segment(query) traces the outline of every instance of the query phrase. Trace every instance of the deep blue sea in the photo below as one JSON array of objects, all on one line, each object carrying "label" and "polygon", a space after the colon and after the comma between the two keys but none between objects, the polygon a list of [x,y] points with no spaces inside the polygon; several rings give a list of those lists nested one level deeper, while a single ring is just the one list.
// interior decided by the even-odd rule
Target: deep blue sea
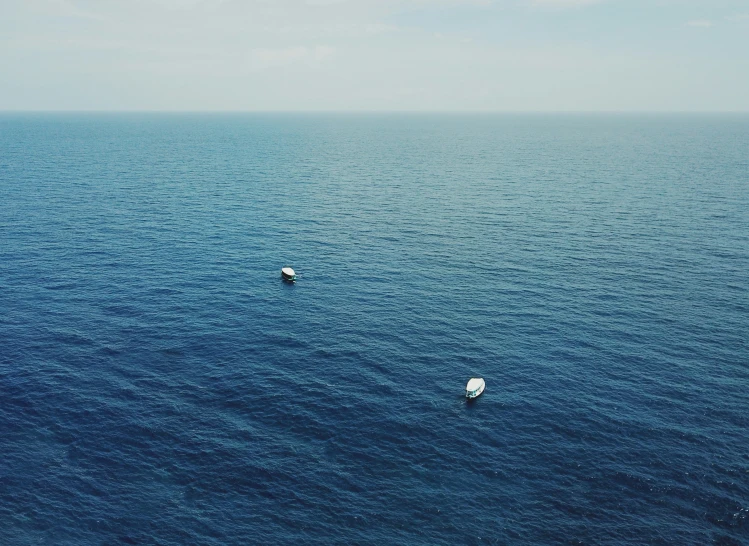
[{"label": "deep blue sea", "polygon": [[[0,545],[157,544],[499,544],[749,544],[749,115],[1,114],[0,119]],[[467,404],[463,389],[471,376],[486,378],[486,393]],[[300,280],[288,285],[279,277],[282,265],[294,266]]]}]

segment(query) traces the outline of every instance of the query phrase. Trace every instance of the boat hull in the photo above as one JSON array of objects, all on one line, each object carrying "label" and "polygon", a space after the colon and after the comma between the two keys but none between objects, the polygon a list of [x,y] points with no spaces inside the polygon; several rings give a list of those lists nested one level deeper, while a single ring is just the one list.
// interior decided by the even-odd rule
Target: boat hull
[{"label": "boat hull", "polygon": [[466,397],[468,400],[472,400],[476,398],[482,394],[484,392],[485,388],[485,383],[482,383],[478,389],[471,391],[466,391]]},{"label": "boat hull", "polygon": [[296,281],[297,276],[295,272],[292,268],[288,267],[283,267],[281,270],[281,276],[283,280],[292,282]]}]

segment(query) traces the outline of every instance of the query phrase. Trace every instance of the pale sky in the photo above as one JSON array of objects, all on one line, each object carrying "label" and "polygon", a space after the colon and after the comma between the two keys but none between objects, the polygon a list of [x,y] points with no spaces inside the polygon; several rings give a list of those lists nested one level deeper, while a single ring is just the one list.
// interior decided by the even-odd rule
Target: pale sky
[{"label": "pale sky", "polygon": [[749,111],[749,0],[0,0],[0,110],[120,110],[261,111],[294,110],[566,111]]}]

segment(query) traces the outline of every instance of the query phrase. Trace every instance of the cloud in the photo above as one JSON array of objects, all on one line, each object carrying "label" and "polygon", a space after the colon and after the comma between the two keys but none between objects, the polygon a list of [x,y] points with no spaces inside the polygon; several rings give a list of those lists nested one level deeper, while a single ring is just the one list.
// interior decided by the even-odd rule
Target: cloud
[{"label": "cloud", "polygon": [[536,6],[558,8],[576,8],[594,4],[601,2],[603,0],[529,0],[530,3]]},{"label": "cloud", "polygon": [[749,13],[738,13],[740,14],[736,14],[730,15],[725,17],[726,20],[734,22],[749,22]]},{"label": "cloud", "polygon": [[686,25],[691,27],[695,27],[708,28],[714,26],[713,22],[709,20],[694,20],[686,22]]},{"label": "cloud", "polygon": [[313,47],[297,46],[293,47],[277,48],[256,48],[251,50],[249,54],[249,67],[253,70],[260,70],[273,67],[285,66],[296,63],[303,63],[311,67],[317,66],[334,55],[335,48],[323,45]]},{"label": "cloud", "polygon": [[[736,0],[731,0],[733,8],[714,12],[665,9],[687,0],[634,1],[596,0],[0,0],[0,67],[0,108],[207,109],[255,110],[362,109],[614,110],[619,109],[749,110],[749,59],[741,52],[747,50],[749,12]],[[649,36],[635,19],[662,30]],[[575,20],[574,33],[565,28],[565,14]]]},{"label": "cloud", "polygon": [[89,10],[81,8],[71,1],[67,0],[41,0],[39,1],[29,3],[31,8],[45,14],[60,17],[85,19],[96,20],[105,20],[106,18],[99,14]]},{"label": "cloud", "polygon": [[328,5],[341,3],[346,1],[348,0],[306,0],[306,3],[310,5]]}]

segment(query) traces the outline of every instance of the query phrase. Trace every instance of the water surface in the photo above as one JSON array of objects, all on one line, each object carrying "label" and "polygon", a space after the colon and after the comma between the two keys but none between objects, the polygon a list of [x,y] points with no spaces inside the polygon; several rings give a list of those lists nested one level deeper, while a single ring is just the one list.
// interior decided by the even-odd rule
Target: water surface
[{"label": "water surface", "polygon": [[[190,544],[309,543],[454,544],[745,544],[749,539],[749,280],[749,116],[411,115],[3,114],[0,118],[0,453],[0,544]],[[463,398],[464,383],[475,374],[487,380],[486,394],[470,405]],[[294,286],[279,280],[281,265],[292,265],[301,277]]]}]

